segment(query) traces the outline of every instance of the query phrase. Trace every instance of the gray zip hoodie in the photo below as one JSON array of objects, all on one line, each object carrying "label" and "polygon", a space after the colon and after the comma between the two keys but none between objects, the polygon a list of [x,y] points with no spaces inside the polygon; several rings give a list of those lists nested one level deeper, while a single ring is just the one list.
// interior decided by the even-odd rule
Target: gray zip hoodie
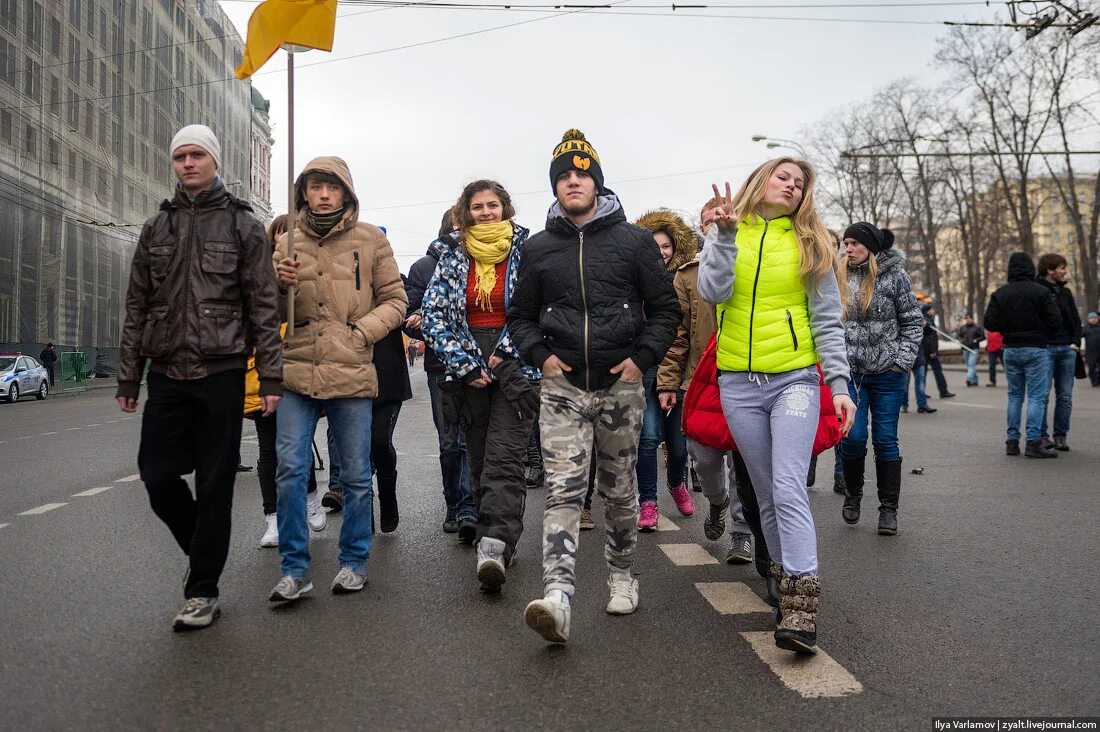
[{"label": "gray zip hoodie", "polygon": [[[839,288],[835,274],[830,271],[818,284],[808,292],[810,329],[826,383],[834,394],[847,394],[850,377],[850,369],[847,357]],[[698,293],[704,301],[716,305],[726,302],[733,295],[735,284],[734,272],[738,249],[736,243],[736,229],[730,234],[715,225],[707,233],[704,246],[699,256]]]}]

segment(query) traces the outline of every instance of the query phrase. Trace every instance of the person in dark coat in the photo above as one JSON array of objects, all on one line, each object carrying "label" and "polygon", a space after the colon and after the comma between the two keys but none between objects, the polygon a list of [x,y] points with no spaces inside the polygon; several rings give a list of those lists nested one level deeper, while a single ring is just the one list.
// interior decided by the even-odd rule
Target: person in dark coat
[{"label": "person in dark coat", "polygon": [[955,396],[949,389],[939,356],[939,337],[935,325],[936,308],[930,303],[925,303],[921,308],[925,321],[922,343],[927,369],[932,370],[937,386],[939,394],[941,399],[951,398]]},{"label": "person in dark coat", "polygon": [[54,344],[51,342],[46,344],[39,356],[39,360],[47,370],[51,387],[56,384],[55,376],[54,365],[57,360],[57,355],[54,349]]},{"label": "person in dark coat", "polygon": [[1036,281],[1048,289],[1054,297],[1059,311],[1060,326],[1050,339],[1047,350],[1050,361],[1052,386],[1054,391],[1053,442],[1050,438],[1047,416],[1044,411],[1041,435],[1045,447],[1053,447],[1060,452],[1070,450],[1067,442],[1072,410],[1072,393],[1082,332],[1081,320],[1072,292],[1066,285],[1068,274],[1068,263],[1065,257],[1056,253],[1049,253],[1041,256],[1038,263],[1038,276]]},{"label": "person in dark coat", "polygon": [[1024,252],[1015,252],[1010,256],[1008,264],[1008,281],[991,295],[983,320],[984,328],[1002,333],[1004,341],[1004,367],[1008,386],[1006,455],[1020,455],[1020,421],[1024,398],[1028,401],[1026,424],[1026,456],[1033,458],[1056,458],[1058,453],[1044,448],[1041,439],[1041,427],[1050,389],[1050,363],[1047,348],[1050,338],[1061,327],[1061,319],[1054,296],[1047,287],[1035,282],[1036,270],[1031,256]]},{"label": "person in dark coat", "polygon": [[1089,312],[1087,319],[1087,323],[1084,327],[1084,334],[1086,354],[1086,360],[1090,382],[1093,387],[1100,386],[1100,315],[1096,312]]}]

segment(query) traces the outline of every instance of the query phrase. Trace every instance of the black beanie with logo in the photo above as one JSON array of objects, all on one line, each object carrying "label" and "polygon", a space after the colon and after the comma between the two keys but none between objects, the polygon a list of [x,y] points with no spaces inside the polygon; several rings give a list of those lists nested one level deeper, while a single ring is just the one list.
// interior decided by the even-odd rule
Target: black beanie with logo
[{"label": "black beanie with logo", "polygon": [[580,130],[570,129],[564,133],[561,143],[554,148],[550,170],[550,180],[552,189],[556,194],[556,183],[559,176],[571,170],[577,170],[589,174],[596,183],[597,192],[602,191],[604,187],[604,175],[600,165],[599,156]]}]

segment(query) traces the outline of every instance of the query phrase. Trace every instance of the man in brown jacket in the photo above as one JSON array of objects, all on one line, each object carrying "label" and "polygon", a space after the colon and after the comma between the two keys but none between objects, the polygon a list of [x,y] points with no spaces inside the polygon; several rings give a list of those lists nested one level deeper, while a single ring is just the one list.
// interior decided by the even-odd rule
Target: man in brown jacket
[{"label": "man in brown jacket", "polygon": [[[120,348],[117,400],[122,412],[136,412],[141,378],[149,361],[149,395],[143,416],[138,465],[154,511],[166,524],[190,561],[184,588],[186,602],[174,621],[175,630],[206,627],[218,617],[218,582],[227,557],[230,537],[232,499],[242,425],[245,361],[255,347],[264,415],[273,413],[280,401],[282,366],[276,286],[264,229],[252,214],[250,205],[229,193],[219,178],[220,144],[208,126],[190,125],[178,131],[170,146],[173,170],[179,181],[174,197],[163,202],[158,213],[144,224],[132,262]],[[195,496],[181,476],[195,471]]]},{"label": "man in brown jacket", "polygon": [[306,516],[306,488],[312,463],[311,444],[319,417],[325,413],[339,454],[344,516],[339,539],[339,571],[332,584],[332,592],[339,594],[361,591],[367,580],[367,565],[372,539],[372,475],[370,449],[372,401],[378,394],[378,380],[372,359],[373,345],[403,323],[408,299],[389,243],[380,228],[358,220],[359,206],[348,165],[338,157],[320,157],[310,162],[295,183],[297,210],[293,257],[288,256],[287,234],[280,236],[275,254],[283,308],[290,297],[295,298],[294,331],[284,339],[284,399],[277,415],[277,510],[282,577],[268,597],[273,602],[295,601],[313,588],[307,574],[310,562]]}]

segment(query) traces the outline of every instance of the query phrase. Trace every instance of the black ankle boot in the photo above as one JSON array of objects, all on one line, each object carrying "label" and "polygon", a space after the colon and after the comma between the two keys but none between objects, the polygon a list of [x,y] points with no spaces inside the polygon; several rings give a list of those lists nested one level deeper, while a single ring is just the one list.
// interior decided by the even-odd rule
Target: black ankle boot
[{"label": "black ankle boot", "polygon": [[380,512],[380,530],[384,533],[391,533],[397,529],[399,522],[399,513],[396,492],[397,477],[396,472],[392,478],[384,479],[379,476],[377,481]]},{"label": "black ankle boot", "polygon": [[856,459],[842,458],[845,488],[844,493],[845,497],[843,502],[842,515],[844,521],[849,524],[856,524],[860,517],[860,505],[863,494],[865,466],[865,457],[855,458]]},{"label": "black ankle boot", "polygon": [[902,460],[876,460],[876,473],[879,499],[880,503],[879,514],[878,533],[882,535],[895,535],[897,531],[897,521],[896,517],[900,493],[902,466]]}]

